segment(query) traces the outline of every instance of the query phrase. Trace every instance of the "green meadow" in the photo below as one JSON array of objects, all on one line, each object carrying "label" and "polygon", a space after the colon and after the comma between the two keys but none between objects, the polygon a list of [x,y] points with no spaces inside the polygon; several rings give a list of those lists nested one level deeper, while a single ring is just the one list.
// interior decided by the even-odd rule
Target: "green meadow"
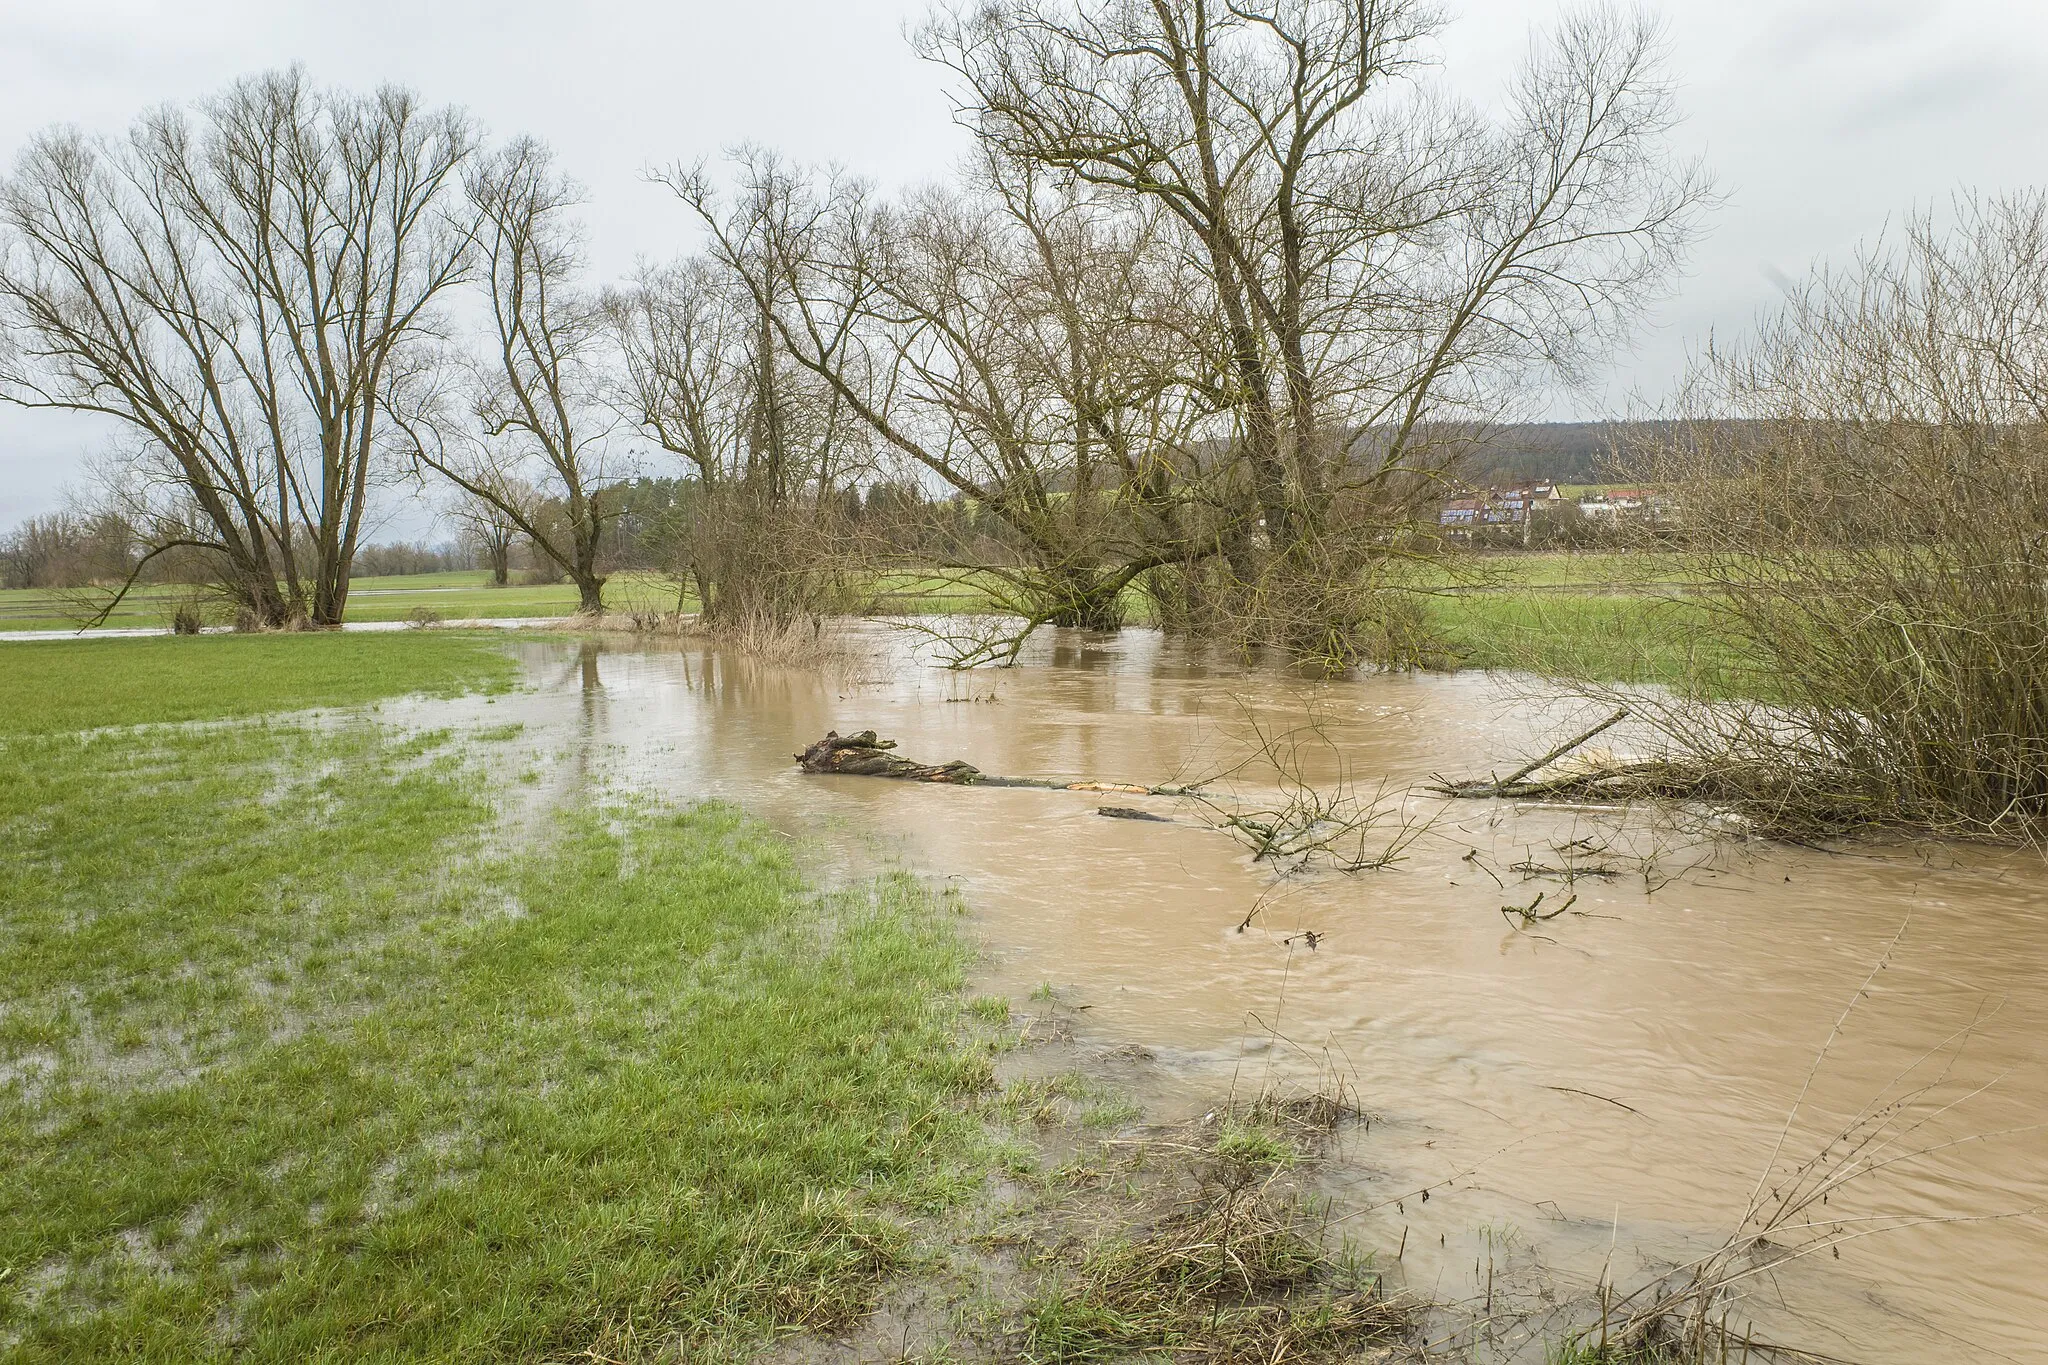
[{"label": "green meadow", "polygon": [[[414,575],[355,578],[352,582],[346,618],[352,622],[396,622],[426,611],[447,620],[571,616],[578,608],[575,586],[566,583],[493,586],[486,570]],[[38,589],[0,590],[0,630],[76,630],[97,606],[97,601],[69,592]],[[102,624],[107,628],[164,629],[181,603],[196,602],[207,621],[225,625],[232,619],[224,606],[187,586],[146,584],[131,591]],[[628,572],[616,574],[606,586],[607,603],[617,610],[675,610],[678,598],[672,584],[657,575]]]}]

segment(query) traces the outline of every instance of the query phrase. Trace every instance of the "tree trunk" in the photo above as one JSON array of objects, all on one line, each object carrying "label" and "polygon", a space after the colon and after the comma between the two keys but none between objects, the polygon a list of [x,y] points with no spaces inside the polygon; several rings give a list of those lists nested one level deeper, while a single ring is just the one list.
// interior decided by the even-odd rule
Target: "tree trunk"
[{"label": "tree trunk", "polygon": [[310,625],[323,628],[338,628],[343,622],[349,585],[348,580],[344,575],[336,581],[330,581],[323,570],[322,580],[317,585],[315,598],[309,618]]},{"label": "tree trunk", "polygon": [[233,582],[231,591],[237,602],[237,628],[245,630],[278,630],[292,624],[294,613],[274,580],[242,574]]},{"label": "tree trunk", "polygon": [[1121,585],[1113,580],[1108,583],[1097,581],[1066,582],[1059,585],[1059,599],[1064,603],[1048,619],[1051,625],[1105,631],[1119,630],[1124,623],[1124,611],[1121,599]]}]

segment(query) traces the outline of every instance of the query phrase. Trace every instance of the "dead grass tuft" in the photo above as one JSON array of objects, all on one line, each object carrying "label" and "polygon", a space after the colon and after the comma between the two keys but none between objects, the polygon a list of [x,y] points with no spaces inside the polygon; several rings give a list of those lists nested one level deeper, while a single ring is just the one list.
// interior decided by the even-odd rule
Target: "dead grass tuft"
[{"label": "dead grass tuft", "polygon": [[[1384,1294],[1379,1275],[1344,1245],[1333,1250],[1328,1204],[1302,1191],[1297,1174],[1350,1109],[1334,1096],[1253,1102],[1123,1147],[1123,1180],[1111,1180],[1121,1211],[1103,1236],[1070,1238],[1042,1253],[1047,1282],[1021,1315],[1021,1356],[1028,1361],[1065,1364],[1163,1356],[1212,1365],[1350,1360],[1363,1348],[1407,1341],[1415,1323],[1409,1304]],[[1134,1210],[1130,1202],[1134,1189],[1146,1192]]]}]

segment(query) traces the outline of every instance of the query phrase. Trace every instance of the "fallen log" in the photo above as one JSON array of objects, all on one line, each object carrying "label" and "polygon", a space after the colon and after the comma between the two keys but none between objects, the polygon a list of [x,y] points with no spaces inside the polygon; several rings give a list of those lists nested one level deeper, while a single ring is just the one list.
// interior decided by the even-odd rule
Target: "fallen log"
[{"label": "fallen log", "polygon": [[[1784,817],[1798,808],[1795,794],[1775,775],[1739,767],[1669,759],[1648,759],[1605,763],[1554,775],[1533,777],[1514,783],[1438,783],[1431,790],[1450,797],[1490,797],[1546,803],[1585,804],[1614,809],[1640,800],[1704,804],[1718,809],[1712,820],[1719,828],[1747,833],[1774,831],[1789,836],[1811,833],[1813,827]],[[1556,870],[1579,876],[1609,876],[1615,869],[1599,867]],[[1533,866],[1518,865],[1514,870],[1530,874]],[[1535,875],[1554,870],[1533,869]]]},{"label": "fallen log", "polygon": [[1198,786],[1164,785],[1154,786],[1093,780],[1069,780],[991,775],[959,759],[941,764],[922,764],[894,753],[896,741],[880,739],[875,731],[868,730],[844,737],[833,731],[794,756],[801,770],[810,774],[859,776],[965,786],[1009,787],[1141,795],[1185,796],[1196,793]]},{"label": "fallen log", "polygon": [[1656,759],[1610,762],[1556,775],[1513,782],[1436,782],[1429,790],[1449,797],[1557,801],[1624,801],[1651,798],[1676,799],[1706,799],[1721,789],[1713,772],[1698,765]]},{"label": "fallen log", "polygon": [[842,738],[835,730],[794,756],[805,773],[862,776],[968,786],[984,778],[976,767],[958,760],[938,765],[924,765],[888,752],[896,747],[895,741],[881,740],[873,729]]}]

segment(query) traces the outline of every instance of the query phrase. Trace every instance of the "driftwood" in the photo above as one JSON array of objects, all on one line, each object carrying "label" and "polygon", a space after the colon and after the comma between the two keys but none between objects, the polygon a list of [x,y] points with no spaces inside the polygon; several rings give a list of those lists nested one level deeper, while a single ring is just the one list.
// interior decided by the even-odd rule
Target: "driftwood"
[{"label": "driftwood", "polygon": [[1656,763],[1617,765],[1535,781],[1525,779],[1623,721],[1630,714],[1625,706],[1597,725],[1562,744],[1504,778],[1451,782],[1442,780],[1433,789],[1452,797],[1473,798],[1495,797],[1518,798],[1588,795],[1590,791],[1620,779],[1620,786],[1634,786],[1633,779],[1646,775],[1642,770],[1664,766]]},{"label": "driftwood", "polygon": [[958,760],[939,765],[924,765],[888,752],[896,747],[894,741],[880,740],[873,729],[844,737],[832,732],[794,756],[805,773],[863,776],[968,786],[982,780],[983,776],[974,766]]},{"label": "driftwood", "polygon": [[[794,756],[804,773],[861,776],[959,786],[1002,787],[1186,798],[1207,826],[1230,833],[1254,851],[1254,861],[1270,858],[1303,864],[1316,857],[1329,858],[1340,871],[1355,872],[1391,865],[1428,825],[1404,821],[1385,849],[1369,854],[1364,841],[1382,817],[1379,799],[1361,800],[1341,781],[1332,794],[1292,780],[1277,809],[1246,812],[1229,808],[1204,793],[1205,783],[1145,785],[1088,779],[1080,780],[993,775],[958,759],[942,764],[922,764],[893,752],[897,745],[869,729],[846,737],[832,731]],[[1172,818],[1132,807],[1103,805],[1095,813],[1111,819],[1172,822]]]},{"label": "driftwood", "polygon": [[[846,737],[832,731],[794,756],[805,773],[861,776],[944,784],[1151,795],[1180,796],[1193,794],[1197,787],[1172,785],[1149,786],[1093,780],[1068,780],[990,775],[961,760],[936,765],[922,764],[890,752],[896,748],[896,741],[880,739],[875,731],[867,730]],[[1118,808],[1104,808],[1105,814]]]},{"label": "driftwood", "polygon": [[[1663,758],[1612,760],[1539,776],[1535,775],[1627,718],[1631,712],[1624,706],[1600,723],[1561,744],[1503,778],[1435,782],[1431,790],[1456,798],[1496,798],[1558,802],[1621,803],[1646,799],[1710,801],[1742,805],[1763,789],[1754,780],[1746,782],[1732,769],[1698,762]],[[1613,876],[1613,868],[1557,869],[1571,876]],[[1531,875],[1546,875],[1553,870],[1524,865],[1512,869]]]}]

